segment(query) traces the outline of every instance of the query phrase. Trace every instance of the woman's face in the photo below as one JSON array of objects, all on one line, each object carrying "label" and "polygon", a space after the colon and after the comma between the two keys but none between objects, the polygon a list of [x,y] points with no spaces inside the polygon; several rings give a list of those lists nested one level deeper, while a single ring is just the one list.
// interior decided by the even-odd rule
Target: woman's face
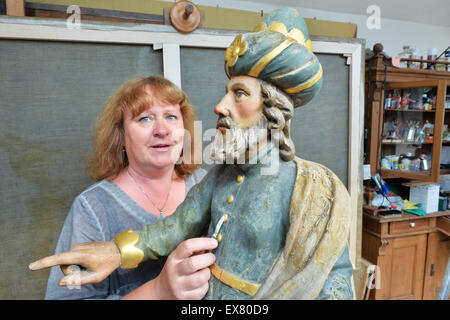
[{"label": "woman's face", "polygon": [[153,96],[153,105],[134,118],[130,111],[125,112],[124,117],[124,134],[125,146],[129,163],[135,170],[158,169],[163,169],[174,165],[179,159],[183,147],[184,129],[183,119],[179,104],[175,105],[171,105],[163,102],[153,95],[152,88],[146,87],[144,91]]}]

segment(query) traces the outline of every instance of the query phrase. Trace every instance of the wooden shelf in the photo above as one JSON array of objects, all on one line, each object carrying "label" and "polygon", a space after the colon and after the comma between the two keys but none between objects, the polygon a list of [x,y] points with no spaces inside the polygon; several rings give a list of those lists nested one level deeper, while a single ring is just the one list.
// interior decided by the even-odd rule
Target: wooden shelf
[{"label": "wooden shelf", "polygon": [[428,181],[432,181],[431,172],[429,171],[414,172],[401,170],[395,170],[381,169],[381,177],[384,178],[400,178],[417,180]]},{"label": "wooden shelf", "polygon": [[422,113],[427,112],[433,112],[437,111],[435,109],[429,110],[424,110],[408,109],[384,109],[384,111],[388,111],[403,112],[418,112]]},{"label": "wooden shelf", "polygon": [[[372,208],[377,208],[372,206],[363,205],[364,215],[370,218],[382,223],[386,222],[399,221],[414,220],[427,218],[431,218],[435,217],[436,218],[450,216],[450,210],[444,211],[439,211],[431,213],[427,213],[426,215],[422,216],[417,215],[405,212],[402,211],[402,215],[392,216],[376,216],[371,213]],[[446,222],[445,220],[441,223],[445,224]]]},{"label": "wooden shelf", "polygon": [[[433,142],[382,142],[383,145],[416,145],[429,144],[433,144]],[[450,144],[450,141],[448,141],[449,142]]]}]

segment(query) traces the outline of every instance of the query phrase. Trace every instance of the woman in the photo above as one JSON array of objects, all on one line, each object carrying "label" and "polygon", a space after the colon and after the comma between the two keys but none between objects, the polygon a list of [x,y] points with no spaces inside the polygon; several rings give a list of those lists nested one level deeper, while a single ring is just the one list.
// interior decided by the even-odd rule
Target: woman
[{"label": "woman", "polygon": [[[179,160],[182,154],[185,129],[192,138],[195,113],[185,94],[169,81],[161,77],[140,78],[136,77],[125,82],[108,100],[96,124],[94,137],[95,153],[89,164],[91,177],[98,182],[83,192],[75,199],[62,230],[55,253],[67,251],[76,243],[96,241],[110,241],[116,234],[129,229],[137,229],[171,215],[184,199],[188,190],[202,179],[206,172],[190,159]],[[95,298],[118,299],[129,293],[128,298],[180,298],[197,299],[206,294],[209,271],[207,267],[214,261],[212,253],[200,253],[214,247],[203,238],[188,240],[184,243],[166,259],[162,259],[141,264],[138,268],[129,270],[118,269],[101,283],[72,287],[58,287],[58,281],[64,276],[58,267],[52,268],[48,282],[46,299],[72,299]],[[193,264],[186,259],[195,259],[198,269],[188,270],[179,267]],[[73,269],[63,268],[65,274],[74,273]]]}]

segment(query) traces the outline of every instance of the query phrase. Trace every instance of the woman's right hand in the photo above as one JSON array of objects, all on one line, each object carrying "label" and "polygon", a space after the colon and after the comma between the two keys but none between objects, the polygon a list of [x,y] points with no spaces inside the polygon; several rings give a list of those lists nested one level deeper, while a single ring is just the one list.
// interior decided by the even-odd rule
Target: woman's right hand
[{"label": "woman's right hand", "polygon": [[210,271],[209,266],[215,262],[215,256],[209,251],[217,247],[218,244],[216,240],[211,238],[192,238],[180,243],[176,249],[169,255],[165,264],[159,276],[153,280],[143,285],[122,299],[137,299],[186,300],[198,300],[203,298],[206,294],[209,288],[208,283],[210,276]]}]

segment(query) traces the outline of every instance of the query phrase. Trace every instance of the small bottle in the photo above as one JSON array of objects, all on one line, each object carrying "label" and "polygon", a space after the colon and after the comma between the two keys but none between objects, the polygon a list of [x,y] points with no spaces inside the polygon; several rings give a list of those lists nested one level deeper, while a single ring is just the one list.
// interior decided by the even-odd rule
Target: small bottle
[{"label": "small bottle", "polygon": [[391,108],[391,104],[392,98],[391,91],[390,93],[389,91],[388,96],[385,100],[385,104],[384,108],[386,109],[390,109]]},{"label": "small bottle", "polygon": [[422,97],[422,110],[428,110],[428,98],[427,94],[423,94]]},{"label": "small bottle", "polygon": [[394,94],[391,100],[391,109],[399,109],[400,107],[400,103],[401,99],[400,94],[398,91],[394,90]]},{"label": "small bottle", "polygon": [[[446,62],[450,62],[450,49],[445,52]],[[447,71],[450,71],[450,64],[447,64]]]},{"label": "small bottle", "polygon": [[407,109],[408,94],[404,94],[404,95],[401,99],[400,106],[401,104],[401,109],[405,110],[406,109]]},{"label": "small bottle", "polygon": [[[428,60],[436,60],[438,53],[438,49],[436,48],[430,48],[428,51],[427,61]],[[427,63],[427,69],[435,70],[435,63]]]},{"label": "small bottle", "polygon": [[[411,51],[411,59],[422,59],[422,56],[420,50],[416,48],[412,48]],[[410,67],[414,69],[419,69],[421,63],[419,62],[411,62],[411,63]]]},{"label": "small bottle", "polygon": [[[449,62],[450,51],[447,51],[436,61],[441,62]],[[439,71],[447,71],[448,65],[449,64],[437,63],[436,64],[436,70]]]}]

